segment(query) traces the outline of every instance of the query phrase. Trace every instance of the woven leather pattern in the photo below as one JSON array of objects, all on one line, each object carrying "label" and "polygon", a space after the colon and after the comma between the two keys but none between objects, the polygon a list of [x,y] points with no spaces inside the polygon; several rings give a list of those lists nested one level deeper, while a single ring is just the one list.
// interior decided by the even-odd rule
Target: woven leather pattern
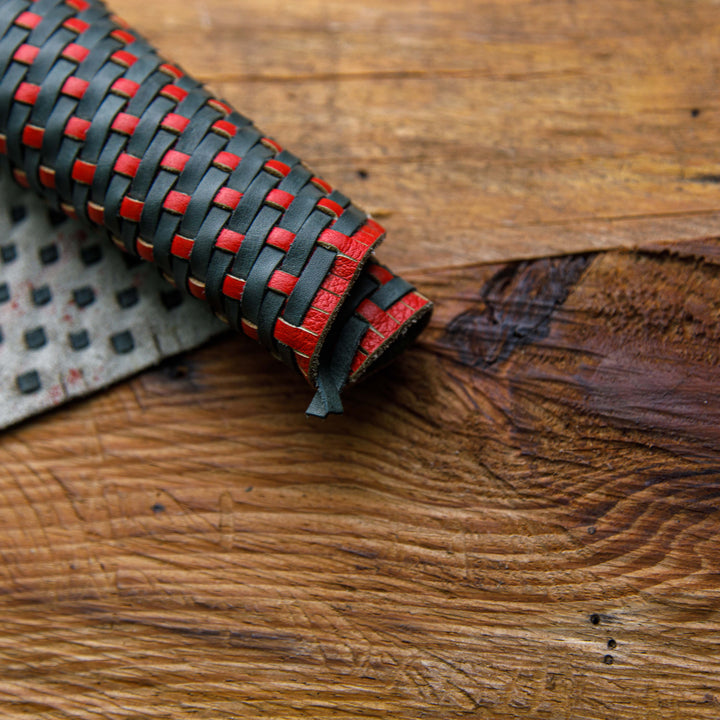
[{"label": "woven leather pattern", "polygon": [[266,346],[274,356],[297,369],[319,391],[308,412],[320,415],[341,411],[339,389],[360,377],[396,344],[411,339],[429,319],[430,301],[370,256],[385,234],[382,227],[222,100],[217,99],[175,65],[163,61],[153,48],[100,2],[84,0],[5,0],[0,6],[0,161],[22,187],[32,188],[55,209],[106,229],[112,240],[124,250],[156,264],[170,281],[208,304],[216,315]]}]

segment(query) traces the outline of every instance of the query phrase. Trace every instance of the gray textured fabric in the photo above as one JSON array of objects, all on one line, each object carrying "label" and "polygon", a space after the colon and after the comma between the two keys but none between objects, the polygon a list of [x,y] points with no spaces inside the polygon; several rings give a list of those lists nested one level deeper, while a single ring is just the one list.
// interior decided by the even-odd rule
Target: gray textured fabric
[{"label": "gray textured fabric", "polygon": [[72,220],[52,219],[42,202],[0,176],[0,427],[5,427],[78,396],[84,395],[135,373],[168,356],[195,347],[227,327],[210,313],[206,305],[174,290],[151,265],[142,262],[134,264],[101,233],[92,231]]}]

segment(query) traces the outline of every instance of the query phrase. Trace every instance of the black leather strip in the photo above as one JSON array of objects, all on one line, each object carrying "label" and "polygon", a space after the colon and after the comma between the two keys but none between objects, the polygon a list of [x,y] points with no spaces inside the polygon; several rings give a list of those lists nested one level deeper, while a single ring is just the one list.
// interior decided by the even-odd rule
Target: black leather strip
[{"label": "black leather strip", "polygon": [[[288,299],[284,314],[285,321],[295,325],[300,325],[311,303],[317,288],[322,282],[326,276],[335,259],[336,254],[322,247],[316,247],[303,272]],[[282,268],[285,269],[285,263]]]}]

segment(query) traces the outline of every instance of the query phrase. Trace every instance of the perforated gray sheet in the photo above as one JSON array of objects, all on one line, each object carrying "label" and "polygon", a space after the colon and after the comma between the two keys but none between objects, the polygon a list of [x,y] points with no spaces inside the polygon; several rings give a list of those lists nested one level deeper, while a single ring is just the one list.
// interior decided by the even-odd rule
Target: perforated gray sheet
[{"label": "perforated gray sheet", "polygon": [[72,220],[49,213],[43,202],[0,176],[0,427],[5,427],[74,398],[106,386],[181,351],[193,348],[227,328],[202,303],[175,290],[161,277],[155,267],[121,253],[102,233],[97,233]]}]

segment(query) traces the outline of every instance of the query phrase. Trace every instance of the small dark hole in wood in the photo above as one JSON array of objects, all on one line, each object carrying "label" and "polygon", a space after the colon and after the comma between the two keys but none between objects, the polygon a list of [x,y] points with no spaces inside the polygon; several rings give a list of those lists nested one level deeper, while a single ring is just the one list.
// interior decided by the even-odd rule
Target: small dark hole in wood
[{"label": "small dark hole in wood", "polygon": [[613,664],[614,660],[613,656],[609,654],[608,654],[604,656],[603,661],[605,664],[609,665]]},{"label": "small dark hole in wood", "polygon": [[613,639],[612,638],[608,640],[607,645],[609,649],[615,649],[617,646],[617,642]]},{"label": "small dark hole in wood", "polygon": [[691,115],[693,118],[697,118],[700,115],[701,111],[699,108],[693,108],[691,111]]},{"label": "small dark hole in wood", "polygon": [[591,615],[589,619],[592,624],[597,626],[600,622],[600,616],[595,613]]},{"label": "small dark hole in wood", "polygon": [[152,505],[152,511],[157,514],[158,513],[164,512],[166,508],[163,504],[159,503],[156,503]]},{"label": "small dark hole in wood", "polygon": [[711,183],[720,183],[720,174],[706,173],[690,178],[692,182]]},{"label": "small dark hole in wood", "polygon": [[359,178],[364,180],[368,178],[369,174],[367,170],[363,169],[358,169],[357,174]]}]

